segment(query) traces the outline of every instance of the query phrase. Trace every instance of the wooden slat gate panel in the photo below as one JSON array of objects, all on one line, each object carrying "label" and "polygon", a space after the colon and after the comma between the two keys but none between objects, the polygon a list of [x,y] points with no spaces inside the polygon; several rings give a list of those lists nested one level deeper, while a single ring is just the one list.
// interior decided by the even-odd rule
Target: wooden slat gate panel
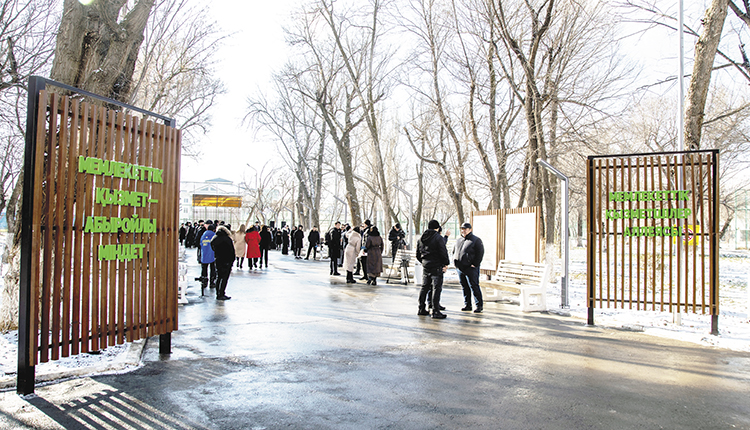
[{"label": "wooden slat gate panel", "polygon": [[34,182],[35,186],[32,221],[32,252],[29,278],[32,291],[31,298],[30,365],[57,359],[151,336],[169,333],[178,328],[177,313],[178,266],[176,261],[178,242],[178,197],[181,133],[172,127],[41,90],[38,107]]},{"label": "wooden slat gate panel", "polygon": [[718,285],[718,232],[719,228],[718,195],[718,150],[652,154],[588,157],[588,288],[589,318],[591,323],[594,307],[662,311],[689,312],[719,316]]}]

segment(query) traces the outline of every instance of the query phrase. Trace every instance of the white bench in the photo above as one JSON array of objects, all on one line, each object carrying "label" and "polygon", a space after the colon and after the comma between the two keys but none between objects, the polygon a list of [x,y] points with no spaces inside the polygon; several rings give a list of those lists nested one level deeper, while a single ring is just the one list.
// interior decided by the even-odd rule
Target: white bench
[{"label": "white bench", "polygon": [[542,263],[517,262],[508,260],[502,260],[498,262],[497,271],[491,280],[483,280],[479,282],[481,286],[503,291],[508,291],[516,293],[520,295],[520,303],[522,311],[526,312],[535,311],[546,311],[546,286],[549,280],[551,272],[551,265]]}]

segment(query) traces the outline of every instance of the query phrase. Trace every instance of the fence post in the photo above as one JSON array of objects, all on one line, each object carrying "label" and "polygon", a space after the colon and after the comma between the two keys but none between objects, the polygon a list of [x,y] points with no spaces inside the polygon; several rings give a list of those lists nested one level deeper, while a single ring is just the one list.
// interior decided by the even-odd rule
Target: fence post
[{"label": "fence post", "polygon": [[35,353],[31,339],[35,315],[32,315],[32,287],[30,283],[30,273],[32,266],[32,228],[31,224],[34,198],[34,178],[35,170],[34,159],[36,154],[37,114],[39,103],[39,92],[46,87],[46,80],[37,76],[29,77],[28,94],[26,134],[26,144],[24,158],[24,184],[21,216],[17,222],[21,222],[21,246],[19,292],[19,317],[17,393],[22,395],[33,394],[35,386]]}]

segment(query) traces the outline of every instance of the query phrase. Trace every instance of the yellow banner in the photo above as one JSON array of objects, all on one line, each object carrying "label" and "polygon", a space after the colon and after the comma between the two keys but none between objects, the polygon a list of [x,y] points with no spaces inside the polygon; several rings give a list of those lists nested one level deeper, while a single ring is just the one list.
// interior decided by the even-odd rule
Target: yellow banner
[{"label": "yellow banner", "polygon": [[242,205],[242,196],[230,196],[208,195],[197,195],[193,195],[193,207],[229,207],[240,208]]}]

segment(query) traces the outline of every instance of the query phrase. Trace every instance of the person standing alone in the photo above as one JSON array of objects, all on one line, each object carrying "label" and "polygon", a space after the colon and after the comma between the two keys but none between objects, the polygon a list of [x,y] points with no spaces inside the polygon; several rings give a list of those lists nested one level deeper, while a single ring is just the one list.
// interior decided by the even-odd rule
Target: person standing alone
[{"label": "person standing alone", "polygon": [[423,266],[423,282],[419,297],[419,306],[418,315],[428,315],[430,314],[426,308],[426,299],[428,294],[431,294],[432,312],[432,318],[439,319],[443,319],[447,316],[440,312],[440,298],[442,290],[443,276],[450,262],[445,243],[439,232],[440,228],[440,223],[436,220],[431,220],[428,224],[428,229],[422,235],[417,244],[416,258]]},{"label": "person standing alone", "polygon": [[461,311],[472,311],[472,304],[471,299],[473,294],[476,306],[475,313],[481,313],[483,310],[483,299],[479,281],[480,265],[484,255],[484,249],[482,240],[473,234],[473,230],[470,223],[465,223],[460,226],[461,233],[461,237],[457,238],[453,254],[454,264],[457,270],[463,290],[464,300],[464,307]]}]

